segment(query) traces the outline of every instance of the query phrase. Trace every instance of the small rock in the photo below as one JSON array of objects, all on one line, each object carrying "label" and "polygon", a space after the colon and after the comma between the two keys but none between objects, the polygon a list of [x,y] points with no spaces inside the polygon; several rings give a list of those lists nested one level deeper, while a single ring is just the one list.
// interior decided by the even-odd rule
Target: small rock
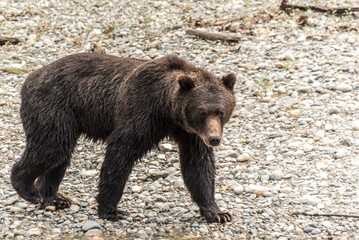
[{"label": "small rock", "polygon": [[13,206],[10,208],[10,212],[19,213],[25,212],[25,210],[21,208]]},{"label": "small rock", "polygon": [[333,125],[331,124],[326,124],[324,127],[325,130],[328,131],[332,130],[333,129]]},{"label": "small rock", "polygon": [[5,203],[5,205],[12,205],[18,201],[18,197],[13,196],[9,198],[8,198]]},{"label": "small rock", "polygon": [[245,162],[250,160],[250,158],[249,154],[245,153],[244,153],[240,155],[239,155],[237,159],[237,161],[241,162]]},{"label": "small rock", "polygon": [[86,232],[92,229],[101,229],[101,226],[95,221],[90,221],[86,222],[82,227],[82,229],[85,233]]},{"label": "small rock", "polygon": [[313,149],[314,148],[313,145],[309,144],[304,144],[302,147],[304,152],[311,152]]},{"label": "small rock", "polygon": [[352,122],[351,126],[352,130],[357,131],[359,131],[359,120],[356,120]]},{"label": "small rock", "polygon": [[341,84],[340,84],[336,86],[336,90],[340,91],[344,93],[352,91],[354,89],[348,84],[343,84],[345,83]]},{"label": "small rock", "polygon": [[161,144],[159,147],[161,151],[168,152],[172,150],[172,145],[171,144],[163,143],[165,144]]},{"label": "small rock", "polygon": [[40,236],[41,234],[41,229],[39,228],[30,228],[26,233],[25,235],[28,237],[35,236]]},{"label": "small rock", "polygon": [[346,149],[338,149],[335,154],[336,157],[338,158],[342,158],[346,156],[348,155],[346,154],[348,154]]},{"label": "small rock", "polygon": [[263,69],[268,68],[268,64],[266,63],[261,62],[261,63],[258,64],[258,68],[261,69]]},{"label": "small rock", "polygon": [[52,231],[52,233],[56,234],[60,234],[61,233],[61,229],[57,228],[53,228]]},{"label": "small rock", "polygon": [[276,62],[275,65],[276,68],[283,68],[284,67],[284,63],[280,62]]},{"label": "small rock", "polygon": [[148,173],[150,174],[147,176],[155,181],[159,179],[159,178],[163,178],[163,179],[167,177],[169,174],[169,173],[155,169],[154,170],[150,170]]},{"label": "small rock", "polygon": [[142,187],[137,185],[136,185],[132,187],[132,192],[135,193],[141,193],[142,191]]},{"label": "small rock", "polygon": [[100,236],[102,235],[102,231],[99,229],[92,229],[88,230],[85,234],[85,236]]},{"label": "small rock", "polygon": [[324,137],[318,136],[314,136],[313,139],[315,141],[319,141]]},{"label": "small rock", "polygon": [[321,224],[323,226],[327,228],[328,228],[332,227],[332,223],[331,222],[326,220],[327,221],[322,221]]},{"label": "small rock", "polygon": [[235,158],[239,156],[237,155],[239,155],[237,151],[228,151],[228,153],[224,156],[226,157]]},{"label": "small rock", "polygon": [[156,197],[156,201],[162,202],[166,202],[168,200],[163,196],[159,195],[157,196]]},{"label": "small rock", "polygon": [[303,229],[305,233],[310,233],[316,228],[311,227],[307,227]]},{"label": "small rock", "polygon": [[331,108],[330,108],[328,112],[330,115],[337,114],[341,113],[340,112],[340,109],[335,107]]},{"label": "small rock", "polygon": [[324,163],[322,162],[317,162],[316,165],[316,169],[319,170],[324,169],[328,166]]},{"label": "small rock", "polygon": [[270,179],[270,175],[268,174],[264,174],[260,176],[260,179],[262,182],[267,181]]},{"label": "small rock", "polygon": [[206,225],[202,224],[201,223],[199,230],[201,233],[207,234],[208,233],[208,229]]},{"label": "small rock", "polygon": [[297,110],[293,110],[290,112],[290,116],[295,118],[299,118],[301,114],[300,110],[296,109]]},{"label": "small rock", "polygon": [[70,208],[73,212],[76,212],[80,210],[80,207],[77,205],[71,205]]},{"label": "small rock", "polygon": [[240,195],[244,190],[244,189],[242,185],[238,185],[233,189],[235,190],[233,190],[236,195]]},{"label": "small rock", "polygon": [[56,211],[56,206],[46,206],[45,209],[45,211]]},{"label": "small rock", "polygon": [[245,188],[245,191],[249,193],[255,193],[257,195],[264,195],[262,194],[269,191],[268,187],[263,186],[259,185],[254,185],[253,184],[249,185],[249,186]]},{"label": "small rock", "polygon": [[272,171],[274,172],[270,173],[270,179],[273,180],[281,180],[284,176],[283,172],[279,170],[275,170],[277,171]]},{"label": "small rock", "polygon": [[306,195],[298,199],[299,203],[303,204],[316,205],[319,203],[320,203],[320,199],[317,198],[317,197],[309,195]]},{"label": "small rock", "polygon": [[309,86],[304,86],[306,87],[302,87],[298,89],[298,92],[301,93],[310,93],[314,92],[314,91],[313,87]]},{"label": "small rock", "polygon": [[283,94],[286,93],[286,88],[283,86],[279,86],[278,88],[278,92]]},{"label": "small rock", "polygon": [[87,177],[93,177],[97,175],[98,174],[98,170],[83,170],[81,173],[82,176]]}]

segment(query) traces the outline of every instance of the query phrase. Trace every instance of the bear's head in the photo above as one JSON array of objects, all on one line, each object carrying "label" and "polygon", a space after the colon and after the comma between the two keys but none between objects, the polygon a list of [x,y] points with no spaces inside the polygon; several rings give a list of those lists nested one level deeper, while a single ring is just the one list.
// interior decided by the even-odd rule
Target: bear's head
[{"label": "bear's head", "polygon": [[183,128],[188,132],[197,134],[207,146],[212,147],[220,145],[222,141],[223,124],[227,123],[230,118],[235,106],[235,99],[233,90],[236,79],[235,74],[231,73],[222,77],[218,77],[202,69],[197,69],[197,71],[187,73],[183,73],[177,76],[177,80],[179,87],[179,94],[181,97],[181,117]]}]

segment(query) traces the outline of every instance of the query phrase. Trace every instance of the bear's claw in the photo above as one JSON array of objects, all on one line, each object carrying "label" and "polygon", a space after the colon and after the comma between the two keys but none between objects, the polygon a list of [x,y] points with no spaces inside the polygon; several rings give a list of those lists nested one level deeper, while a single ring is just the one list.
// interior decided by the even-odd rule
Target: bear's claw
[{"label": "bear's claw", "polygon": [[219,212],[213,211],[206,211],[208,212],[203,212],[203,216],[205,217],[208,222],[215,222],[222,223],[231,222],[233,218],[232,217],[230,213],[218,211]]},{"label": "bear's claw", "polygon": [[232,217],[231,214],[227,213],[217,213],[219,214],[215,216],[217,222],[219,223],[223,223],[230,222],[232,221]]},{"label": "bear's claw", "polygon": [[72,202],[69,198],[64,196],[64,195],[60,193],[56,193],[56,195],[51,199],[47,200],[43,200],[42,205],[43,209],[44,208],[47,206],[55,206],[57,210],[58,209],[63,209],[68,208],[71,206]]}]

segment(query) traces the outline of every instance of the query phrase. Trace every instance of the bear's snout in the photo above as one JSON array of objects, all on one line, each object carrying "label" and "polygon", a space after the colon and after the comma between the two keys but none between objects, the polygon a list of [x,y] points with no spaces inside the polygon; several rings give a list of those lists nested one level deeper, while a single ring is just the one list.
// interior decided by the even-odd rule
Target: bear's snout
[{"label": "bear's snout", "polygon": [[199,134],[202,139],[207,146],[212,147],[218,146],[221,144],[222,140],[222,126],[219,117],[215,116],[211,116],[206,119],[204,130],[202,134]]}]

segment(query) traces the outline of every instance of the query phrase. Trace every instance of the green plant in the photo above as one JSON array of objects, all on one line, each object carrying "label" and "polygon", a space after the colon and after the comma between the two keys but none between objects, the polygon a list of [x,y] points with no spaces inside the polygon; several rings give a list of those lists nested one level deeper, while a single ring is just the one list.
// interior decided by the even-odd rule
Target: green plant
[{"label": "green plant", "polygon": [[268,91],[271,90],[272,86],[272,82],[265,76],[267,75],[263,75],[259,80],[258,82],[257,89],[257,94],[255,95],[262,97],[266,96]]},{"label": "green plant", "polygon": [[14,68],[7,68],[9,69],[5,69],[4,71],[11,74],[17,74],[15,75],[19,74],[28,73],[29,71],[24,69]]}]

